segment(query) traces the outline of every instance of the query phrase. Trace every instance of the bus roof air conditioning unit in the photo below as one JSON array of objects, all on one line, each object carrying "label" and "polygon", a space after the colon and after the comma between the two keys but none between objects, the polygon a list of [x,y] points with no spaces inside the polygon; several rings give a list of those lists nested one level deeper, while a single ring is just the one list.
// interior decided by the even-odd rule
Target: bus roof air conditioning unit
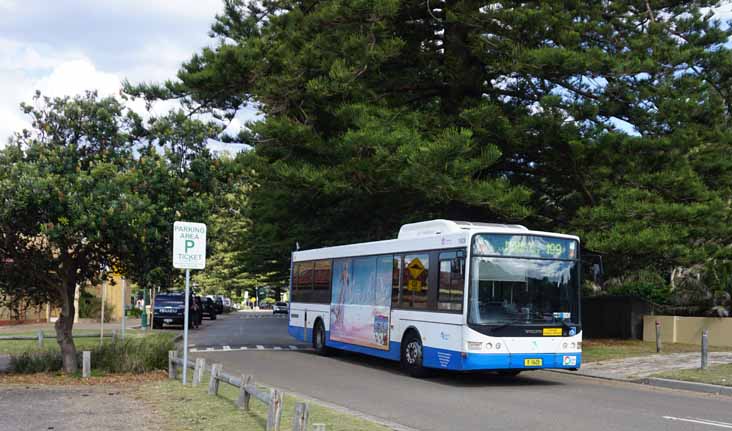
[{"label": "bus roof air conditioning unit", "polygon": [[441,219],[434,220],[406,224],[401,227],[398,235],[398,239],[420,238],[420,237],[444,235],[449,234],[459,233],[464,230],[492,228],[512,230],[529,230],[522,225],[506,224],[482,223],[478,222],[456,221]]}]

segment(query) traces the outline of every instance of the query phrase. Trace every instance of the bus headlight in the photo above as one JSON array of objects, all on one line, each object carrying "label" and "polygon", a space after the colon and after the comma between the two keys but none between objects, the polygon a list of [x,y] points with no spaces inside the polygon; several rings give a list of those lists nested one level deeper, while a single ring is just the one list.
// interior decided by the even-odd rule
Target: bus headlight
[{"label": "bus headlight", "polygon": [[575,342],[571,342],[570,344],[570,348],[573,349],[575,349]]},{"label": "bus headlight", "polygon": [[581,350],[582,346],[582,342],[580,341],[579,340],[576,344],[577,349],[580,350]]},{"label": "bus headlight", "polygon": [[565,351],[568,347],[568,343],[566,342],[564,342],[562,346],[562,347]]},{"label": "bus headlight", "polygon": [[482,343],[480,342],[470,342],[470,341],[466,344],[468,344],[468,350],[481,350],[482,346]]},{"label": "bus headlight", "polygon": [[501,343],[496,343],[496,345],[495,346],[497,350],[500,350],[501,346]]},{"label": "bus headlight", "polygon": [[487,342],[485,345],[486,350],[491,350],[493,346],[491,342]]}]

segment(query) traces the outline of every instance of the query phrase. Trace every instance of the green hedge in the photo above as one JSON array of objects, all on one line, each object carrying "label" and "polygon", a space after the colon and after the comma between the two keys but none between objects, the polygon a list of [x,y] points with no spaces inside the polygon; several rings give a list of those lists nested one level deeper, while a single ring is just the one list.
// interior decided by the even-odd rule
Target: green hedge
[{"label": "green hedge", "polygon": [[[91,350],[91,369],[106,373],[138,373],[150,371],[167,369],[168,351],[175,350],[174,335],[162,333],[128,338],[112,342],[108,342],[96,347]],[[42,351],[31,351],[11,356],[10,361],[11,369],[17,373],[55,372],[62,370],[62,357],[59,349],[50,349]],[[77,352],[80,366],[82,362],[82,352]]]}]

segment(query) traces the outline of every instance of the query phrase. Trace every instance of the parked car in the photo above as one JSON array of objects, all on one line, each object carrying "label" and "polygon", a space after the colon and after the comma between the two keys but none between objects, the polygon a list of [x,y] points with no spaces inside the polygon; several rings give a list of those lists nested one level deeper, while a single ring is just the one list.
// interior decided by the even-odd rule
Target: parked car
[{"label": "parked car", "polygon": [[202,317],[207,317],[211,320],[216,320],[217,316],[216,308],[213,299],[209,297],[201,298],[199,297],[202,303]]},{"label": "parked car", "polygon": [[213,302],[216,313],[217,314],[222,314],[224,311],[223,301],[221,296],[207,295],[207,298],[211,299],[212,303]]},{"label": "parked car", "polygon": [[273,306],[273,314],[284,313],[284,314],[288,314],[288,306],[287,302],[276,302]]},{"label": "parked car", "polygon": [[[153,307],[153,316],[152,323],[153,329],[159,329],[166,325],[178,325],[183,326],[184,322],[185,297],[184,293],[161,293],[155,296]],[[189,329],[198,327],[198,308],[193,297],[189,303]]]}]

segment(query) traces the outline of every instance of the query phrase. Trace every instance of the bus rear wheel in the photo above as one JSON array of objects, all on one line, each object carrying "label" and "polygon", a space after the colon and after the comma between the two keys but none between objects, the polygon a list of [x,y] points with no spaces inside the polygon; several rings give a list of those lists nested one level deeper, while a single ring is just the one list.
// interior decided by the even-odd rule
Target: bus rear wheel
[{"label": "bus rear wheel", "polygon": [[327,347],[325,343],[326,337],[324,326],[321,320],[317,320],[314,327],[313,332],[312,341],[313,347],[317,354],[324,356],[328,356],[330,353],[330,348]]},{"label": "bus rear wheel", "polygon": [[428,370],[423,365],[423,346],[419,335],[415,332],[409,332],[404,338],[401,348],[401,367],[410,376],[419,378],[428,376]]}]

